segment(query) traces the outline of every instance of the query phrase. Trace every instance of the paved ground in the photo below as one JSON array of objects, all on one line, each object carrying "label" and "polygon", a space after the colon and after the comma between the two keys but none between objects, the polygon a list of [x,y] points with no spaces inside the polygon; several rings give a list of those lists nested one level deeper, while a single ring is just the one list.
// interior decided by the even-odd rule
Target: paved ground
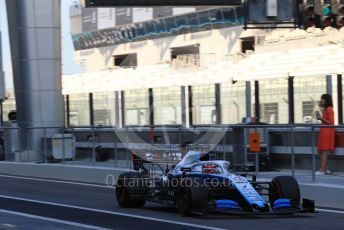
[{"label": "paved ground", "polygon": [[314,214],[286,216],[252,217],[220,215],[212,215],[188,217],[183,217],[172,209],[148,203],[144,209],[120,209],[115,200],[114,189],[103,186],[74,183],[70,183],[14,177],[4,175],[0,175],[0,229],[98,229],[102,228],[109,229],[175,229],[266,229],[343,229],[344,223],[344,211],[338,211],[324,210]]},{"label": "paved ground", "polygon": [[[295,170],[295,178],[301,183],[312,183],[327,185],[343,185],[344,188],[344,172],[332,172],[331,175],[327,175],[315,176],[315,180],[313,183],[312,171],[310,170]],[[130,162],[125,161],[113,162],[98,162],[92,165],[92,163],[88,161],[83,161],[69,162],[67,161],[63,163],[54,164],[57,165],[73,165],[84,166],[91,165],[94,167],[105,168],[110,168],[114,170],[123,170],[123,169],[127,170],[131,167]],[[258,172],[258,179],[260,178],[264,180],[266,179],[270,180],[272,178],[276,176],[283,175],[292,175],[292,171],[290,170],[283,169],[281,170]]]},{"label": "paved ground", "polygon": [[65,224],[59,223],[55,223],[54,220],[43,220],[35,219],[30,217],[26,217],[11,213],[4,213],[0,211],[0,229],[3,230],[15,230],[20,229],[33,230],[37,230],[38,228],[48,230],[60,229],[69,230],[77,230],[86,228],[84,227],[86,226],[81,227],[70,225],[73,223]]},{"label": "paved ground", "polygon": [[[315,178],[315,184],[322,185],[336,186],[344,188],[344,174],[342,173],[334,173],[336,174],[326,175],[316,175]],[[278,170],[280,171],[263,172],[259,172],[258,175],[258,179],[269,180],[274,177],[276,176],[283,175],[292,175],[291,170]],[[298,181],[300,183],[313,183],[312,178],[312,173],[311,171],[303,170],[296,170],[295,173],[295,177]]]}]

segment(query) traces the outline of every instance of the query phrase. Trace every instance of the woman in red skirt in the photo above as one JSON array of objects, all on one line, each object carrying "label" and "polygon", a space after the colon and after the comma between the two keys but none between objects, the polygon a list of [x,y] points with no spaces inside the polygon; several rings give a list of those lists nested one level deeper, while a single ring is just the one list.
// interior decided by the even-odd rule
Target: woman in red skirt
[{"label": "woman in red skirt", "polygon": [[[320,175],[329,174],[331,173],[329,169],[328,168],[328,154],[334,151],[335,147],[335,128],[329,128],[321,127],[320,130],[318,140],[318,144],[317,146],[318,152],[321,158],[321,164],[320,171],[316,171],[316,175]],[[318,115],[317,114],[317,119],[321,121],[321,125],[334,125],[334,115],[332,98],[331,96],[327,94],[323,94],[321,97],[320,106],[324,108],[322,116]]]}]

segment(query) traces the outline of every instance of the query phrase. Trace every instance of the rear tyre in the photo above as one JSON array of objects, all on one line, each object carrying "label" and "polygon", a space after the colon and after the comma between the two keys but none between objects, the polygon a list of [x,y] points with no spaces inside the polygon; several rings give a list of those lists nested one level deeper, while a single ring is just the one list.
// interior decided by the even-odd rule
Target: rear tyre
[{"label": "rear tyre", "polygon": [[289,176],[280,176],[273,178],[271,183],[269,200],[272,208],[274,204],[274,203],[277,199],[281,199],[281,198],[290,200],[292,205],[295,206],[299,206],[300,204],[300,191],[298,183],[293,177]]},{"label": "rear tyre", "polygon": [[145,183],[147,177],[146,177],[139,173],[125,173],[120,175],[117,181],[116,192],[116,196],[117,202],[121,208],[142,208],[145,204],[146,200],[147,190],[148,189]]}]

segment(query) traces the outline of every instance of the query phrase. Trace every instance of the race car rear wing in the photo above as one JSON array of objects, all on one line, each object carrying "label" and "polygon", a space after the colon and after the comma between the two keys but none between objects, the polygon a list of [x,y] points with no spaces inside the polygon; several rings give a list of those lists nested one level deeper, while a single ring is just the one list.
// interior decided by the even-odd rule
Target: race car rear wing
[{"label": "race car rear wing", "polygon": [[135,171],[146,171],[148,170],[144,167],[143,163],[149,163],[151,162],[142,159],[142,158],[135,154],[132,154],[132,158],[133,168]]}]

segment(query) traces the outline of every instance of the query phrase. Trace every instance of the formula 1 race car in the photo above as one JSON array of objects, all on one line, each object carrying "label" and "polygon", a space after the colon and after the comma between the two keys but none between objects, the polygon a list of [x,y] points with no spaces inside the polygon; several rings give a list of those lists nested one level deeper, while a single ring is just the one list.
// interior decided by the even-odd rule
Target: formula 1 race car
[{"label": "formula 1 race car", "polygon": [[292,176],[278,176],[272,179],[271,182],[258,182],[255,175],[249,175],[246,173],[234,173],[230,171],[230,162],[219,160],[210,160],[210,154],[196,151],[189,151],[175,167],[169,170],[164,170],[160,167],[162,172],[161,175],[153,174],[144,169],[143,165],[134,167],[138,171],[124,173],[119,176],[116,187],[116,195],[118,204],[124,208],[140,208],[144,206],[147,201],[168,205],[176,208],[185,216],[195,213],[199,213],[204,214],[212,212],[222,212],[234,214],[248,214],[252,215],[265,214],[286,214],[312,212],[315,210],[315,205],[313,200],[305,199],[300,204],[300,191],[298,183]]}]

